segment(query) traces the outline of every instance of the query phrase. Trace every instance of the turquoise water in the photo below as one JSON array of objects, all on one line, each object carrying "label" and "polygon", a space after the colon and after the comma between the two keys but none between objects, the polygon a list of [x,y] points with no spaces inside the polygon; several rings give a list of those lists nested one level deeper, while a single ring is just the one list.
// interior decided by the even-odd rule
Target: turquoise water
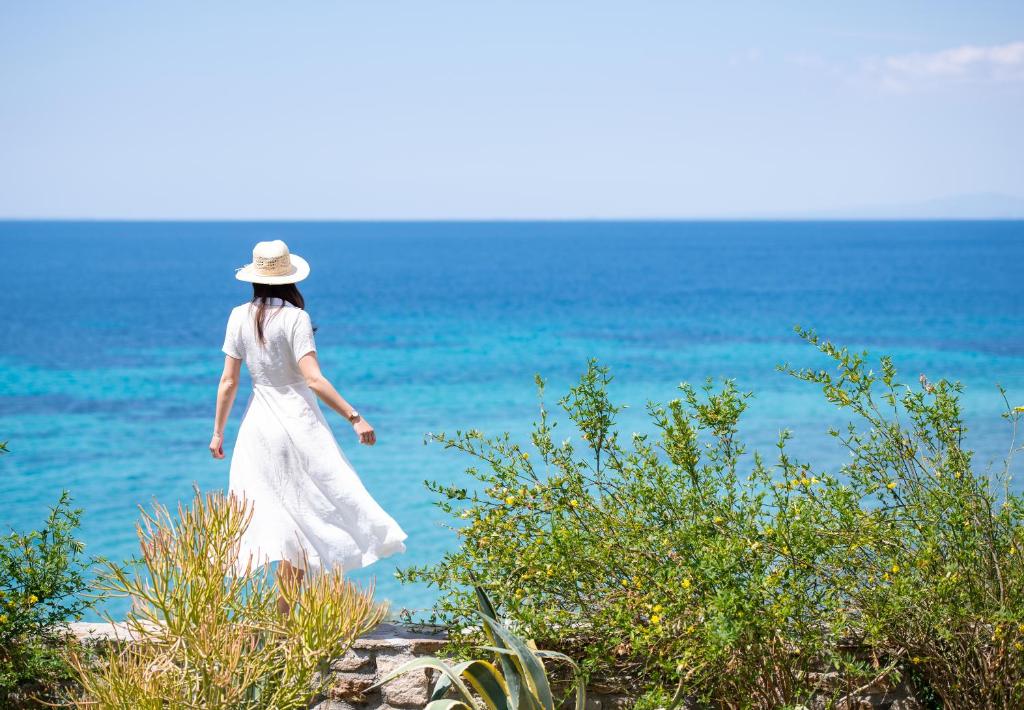
[{"label": "turquoise water", "polygon": [[[470,427],[525,436],[536,414],[533,374],[545,375],[553,401],[595,355],[614,369],[613,397],[632,406],[621,418],[625,431],[644,430],[644,401],[670,399],[679,381],[728,376],[755,393],[744,432],[750,445],[769,453],[780,428],[796,431],[795,449],[822,468],[839,466],[844,456],[823,432],[833,417],[812,389],[775,371],[778,362],[818,366],[822,361],[791,332],[797,322],[837,341],[894,355],[910,383],[921,373],[963,380],[970,437],[981,464],[1002,459],[1009,440],[995,383],[1008,387],[1013,404],[1024,403],[1024,320],[1019,271],[1024,259],[1024,222],[816,223],[7,223],[0,224],[6,290],[0,341],[0,440],[8,439],[11,455],[0,458],[0,526],[34,527],[64,487],[85,510],[83,534],[91,552],[122,560],[134,552],[137,506],[189,497],[193,483],[210,490],[226,485],[228,461],[213,461],[206,452],[222,355],[219,351],[228,311],[248,298],[247,287],[232,277],[258,239],[281,238],[313,264],[312,276],[303,285],[325,372],[379,431],[377,447],[359,447],[341,419],[331,419],[341,443],[368,487],[409,533],[409,551],[357,573],[359,579],[377,578],[379,593],[399,607],[426,608],[433,591],[396,583],[394,566],[431,561],[454,542],[421,482],[426,478],[459,479],[469,460],[424,443],[425,433]],[[245,380],[227,434],[232,441],[250,385]]]}]

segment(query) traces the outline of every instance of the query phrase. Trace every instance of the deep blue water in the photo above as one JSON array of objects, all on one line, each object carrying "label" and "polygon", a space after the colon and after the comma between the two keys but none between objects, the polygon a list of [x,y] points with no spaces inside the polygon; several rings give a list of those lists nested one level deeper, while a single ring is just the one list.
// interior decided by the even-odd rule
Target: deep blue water
[{"label": "deep blue water", "polygon": [[[303,287],[326,374],[379,430],[376,448],[358,447],[345,422],[332,418],[337,436],[370,490],[409,532],[409,552],[358,573],[360,579],[377,576],[379,594],[399,606],[426,607],[432,591],[401,586],[392,578],[395,565],[429,562],[454,542],[422,485],[424,478],[458,479],[469,460],[423,443],[425,433],[471,427],[524,437],[536,415],[533,374],[548,377],[550,400],[556,400],[593,355],[614,369],[613,397],[632,406],[621,418],[625,431],[644,430],[643,403],[669,400],[679,382],[731,376],[755,395],[744,430],[750,446],[768,453],[782,427],[796,431],[795,449],[822,468],[839,466],[844,457],[823,431],[833,418],[814,389],[775,371],[777,363],[818,366],[823,361],[791,332],[795,323],[813,327],[835,341],[893,355],[910,383],[920,374],[960,379],[967,387],[964,403],[979,464],[1002,459],[1010,439],[995,384],[1007,386],[1013,404],[1024,403],[1024,312],[1020,272],[1024,259],[1024,222],[754,223],[7,223],[0,223],[4,302],[0,338],[0,440],[7,439],[12,453],[0,459],[0,527],[34,527],[64,487],[85,510],[83,533],[91,552],[121,560],[134,552],[137,506],[189,497],[193,481],[206,490],[225,486],[229,462],[211,460],[207,451],[225,320],[232,307],[248,299],[247,285],[232,278],[258,239],[282,238],[314,267]],[[249,390],[245,380],[227,434],[231,442]]]}]

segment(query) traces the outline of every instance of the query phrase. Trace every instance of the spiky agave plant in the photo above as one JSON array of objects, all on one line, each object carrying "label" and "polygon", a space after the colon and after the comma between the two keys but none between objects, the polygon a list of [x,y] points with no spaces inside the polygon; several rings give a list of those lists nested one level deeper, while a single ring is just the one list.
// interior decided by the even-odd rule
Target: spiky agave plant
[{"label": "spiky agave plant", "polygon": [[479,647],[494,654],[494,662],[481,659],[468,660],[453,665],[434,657],[417,658],[397,668],[382,679],[380,685],[408,672],[429,669],[439,671],[441,675],[425,710],[476,710],[481,700],[488,710],[555,710],[556,704],[543,662],[545,658],[568,663],[573,669],[576,698],[576,710],[583,710],[586,698],[585,689],[578,665],[569,657],[559,652],[534,649],[524,640],[506,628],[499,622],[494,608],[485,591],[478,585],[475,589],[478,605],[477,611],[483,623],[482,629],[489,644]]}]

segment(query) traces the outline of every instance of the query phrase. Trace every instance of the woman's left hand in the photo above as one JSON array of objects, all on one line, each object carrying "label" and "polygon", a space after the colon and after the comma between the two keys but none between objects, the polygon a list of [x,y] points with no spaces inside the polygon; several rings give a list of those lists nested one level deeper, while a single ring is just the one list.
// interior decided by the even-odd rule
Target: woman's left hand
[{"label": "woman's left hand", "polygon": [[222,459],[225,457],[223,449],[223,435],[214,434],[211,440],[209,448],[214,459]]},{"label": "woman's left hand", "polygon": [[376,443],[376,435],[373,427],[367,422],[361,418],[353,424],[353,428],[359,438],[359,443],[371,446]]}]

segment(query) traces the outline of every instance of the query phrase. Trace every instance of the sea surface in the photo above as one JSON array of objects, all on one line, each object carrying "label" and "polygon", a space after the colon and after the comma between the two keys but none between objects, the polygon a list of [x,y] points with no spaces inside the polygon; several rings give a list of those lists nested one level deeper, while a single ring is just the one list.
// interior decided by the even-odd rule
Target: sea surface
[{"label": "sea surface", "polygon": [[[775,370],[779,363],[823,367],[823,358],[793,334],[798,323],[844,345],[893,355],[905,381],[916,386],[919,374],[962,380],[967,389],[963,401],[978,466],[1000,466],[1011,442],[997,385],[1006,387],[1011,405],[1024,404],[1024,222],[755,222],[253,223],[0,222],[2,313],[0,317],[0,435],[12,452],[0,458],[0,529],[35,527],[64,488],[85,511],[82,532],[90,553],[123,560],[137,551],[134,526],[140,506],[189,499],[194,484],[205,490],[226,487],[229,461],[212,460],[208,452],[224,327],[230,309],[250,298],[249,286],[232,278],[258,240],[280,238],[312,263],[312,276],[302,284],[325,372],[379,432],[375,448],[358,446],[348,424],[330,414],[335,433],[370,491],[409,533],[408,551],[353,575],[362,581],[376,576],[378,594],[398,608],[426,609],[436,591],[395,581],[394,567],[435,561],[455,540],[422,483],[426,479],[462,481],[469,458],[424,442],[427,433],[472,428],[526,439],[538,407],[533,376],[545,376],[552,405],[594,356],[614,370],[613,398],[631,406],[620,416],[623,431],[648,431],[644,403],[674,398],[679,382],[729,377],[755,394],[742,431],[749,447],[771,454],[780,429],[794,430],[794,450],[821,470],[837,468],[846,458],[824,431],[838,420],[816,390]],[[251,386],[245,377],[227,431],[231,446]],[[123,614],[123,602],[109,602],[106,611]]]}]

